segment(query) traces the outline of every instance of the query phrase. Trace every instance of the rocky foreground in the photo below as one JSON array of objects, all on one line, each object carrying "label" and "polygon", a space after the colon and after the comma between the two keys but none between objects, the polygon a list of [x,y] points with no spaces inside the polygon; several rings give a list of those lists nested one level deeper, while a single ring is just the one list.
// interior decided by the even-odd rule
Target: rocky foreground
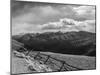
[{"label": "rocky foreground", "polygon": [[[12,74],[16,74],[29,73],[44,72],[54,72],[55,71],[54,67],[55,69],[54,65],[52,69],[51,65],[53,64],[49,63],[51,64],[44,64],[44,62],[39,60],[37,60],[33,58],[28,55],[26,55],[22,53],[15,51],[13,51],[12,54]],[[95,69],[96,67],[95,57],[80,56],[70,55],[66,55],[54,53],[46,52],[40,52],[44,54],[46,53],[47,55],[51,55],[52,57],[66,61],[66,63],[67,63],[78,68],[80,68],[84,70],[86,70]],[[52,60],[53,63],[53,61],[56,63],[59,63],[54,61],[55,60]],[[32,52],[30,52],[34,55],[34,51],[33,54]],[[61,64],[58,65],[61,66]],[[74,71],[74,70],[75,69],[71,70]]]},{"label": "rocky foreground", "polygon": [[17,52],[18,51],[14,51],[12,55],[12,74],[24,73],[28,73],[39,72],[49,72],[53,70],[49,68],[49,66],[44,64],[40,61],[34,60],[36,59],[29,57],[31,56],[26,56],[25,54]]}]

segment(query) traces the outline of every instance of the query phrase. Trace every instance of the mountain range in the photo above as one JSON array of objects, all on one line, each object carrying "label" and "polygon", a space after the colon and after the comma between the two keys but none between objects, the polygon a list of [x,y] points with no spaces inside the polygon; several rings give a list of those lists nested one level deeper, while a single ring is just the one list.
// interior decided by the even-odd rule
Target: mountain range
[{"label": "mountain range", "polygon": [[93,33],[84,31],[74,32],[76,31],[68,32],[64,32],[64,33],[60,31],[58,32],[52,32],[36,33],[28,33],[21,35],[16,35],[12,36],[12,40],[13,39],[21,43],[23,43],[25,48],[27,48],[27,50],[41,51],[50,52],[59,53],[66,54],[81,55],[92,56],[96,56],[96,33]]}]

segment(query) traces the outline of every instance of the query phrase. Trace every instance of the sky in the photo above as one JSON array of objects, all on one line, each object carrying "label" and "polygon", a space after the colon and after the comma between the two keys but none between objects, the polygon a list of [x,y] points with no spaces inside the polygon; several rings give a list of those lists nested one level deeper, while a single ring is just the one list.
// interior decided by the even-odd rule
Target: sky
[{"label": "sky", "polygon": [[11,3],[11,15],[12,31],[12,35],[14,35],[22,33],[34,33],[49,32],[53,32],[60,31],[64,32],[75,31],[86,31],[90,32],[95,33],[95,6],[78,5],[66,4],[60,4],[50,3],[36,2],[32,2],[18,1],[12,0]]}]

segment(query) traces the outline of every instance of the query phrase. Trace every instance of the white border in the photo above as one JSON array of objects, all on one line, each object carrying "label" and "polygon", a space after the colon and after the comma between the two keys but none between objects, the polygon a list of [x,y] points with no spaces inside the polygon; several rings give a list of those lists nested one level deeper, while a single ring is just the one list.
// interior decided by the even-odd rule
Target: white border
[{"label": "white border", "polygon": [[[0,75],[9,75],[10,73],[10,0],[0,0],[0,11],[1,9],[0,14],[0,61],[1,59],[0,64]],[[99,36],[100,32],[99,34],[100,30],[100,16],[99,18],[100,14],[100,2],[99,2],[100,0],[24,0],[27,1],[35,1],[48,2],[63,3],[79,4],[80,4],[96,5],[97,7],[97,25],[96,23],[97,27],[97,70],[89,70],[85,71],[87,70],[81,71],[77,71],[63,72],[47,73],[39,73],[33,75],[37,75],[37,74],[44,75],[58,75],[56,74],[61,75],[67,75],[65,74],[69,75],[67,74],[74,75],[81,75],[79,74],[84,75],[98,75],[100,71],[100,49],[99,51],[100,47],[100,34]],[[26,74],[28,75],[32,75],[34,74]]]}]

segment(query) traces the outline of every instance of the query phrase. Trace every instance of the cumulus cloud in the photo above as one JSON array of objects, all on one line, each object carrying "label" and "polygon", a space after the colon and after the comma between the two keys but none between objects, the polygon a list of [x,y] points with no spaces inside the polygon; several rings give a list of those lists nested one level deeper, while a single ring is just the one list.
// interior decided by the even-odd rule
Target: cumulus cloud
[{"label": "cumulus cloud", "polygon": [[76,21],[72,19],[64,18],[65,19],[60,19],[60,21],[58,22],[52,22],[42,25],[38,26],[43,30],[54,30],[54,29],[58,31],[60,30],[64,31],[62,30],[67,31],[82,31],[95,32],[95,20],[91,20],[81,21]]},{"label": "cumulus cloud", "polygon": [[71,25],[75,25],[76,21],[72,20],[73,19],[63,18],[65,19],[60,19],[60,21],[56,22],[50,22],[46,24],[41,25],[39,26],[43,29],[62,29],[63,27],[63,29],[67,27],[71,27]]},{"label": "cumulus cloud", "polygon": [[[55,31],[60,30],[64,31],[62,30],[68,31],[66,30],[70,31],[71,30],[75,31],[80,30],[91,31],[91,33],[95,27],[95,6],[87,6],[71,5],[63,5],[47,3],[30,2],[14,1],[14,3],[13,1],[11,5],[12,19],[12,31],[13,29],[12,33],[14,34],[24,32],[44,32],[42,31],[46,30],[44,31],[49,30]],[[94,28],[93,27],[94,25]]]}]

